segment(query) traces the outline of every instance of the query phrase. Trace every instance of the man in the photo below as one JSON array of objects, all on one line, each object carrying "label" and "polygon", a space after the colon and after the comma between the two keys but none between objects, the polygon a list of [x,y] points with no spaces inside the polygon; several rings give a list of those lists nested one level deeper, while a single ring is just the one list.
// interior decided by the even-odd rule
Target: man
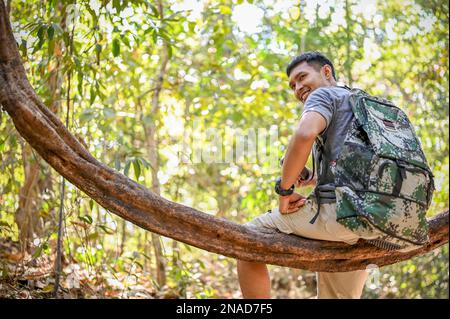
[{"label": "man", "polygon": [[[341,148],[348,128],[354,116],[349,101],[349,88],[337,86],[334,68],[332,62],[320,52],[306,52],[292,60],[286,70],[289,80],[289,85],[297,99],[305,105],[298,126],[291,139],[284,158],[281,180],[277,180],[276,191],[279,195],[279,208],[258,217],[246,225],[253,226],[275,228],[282,232],[320,240],[339,241],[354,245],[360,238],[336,221],[336,208],[334,188],[333,166]],[[363,270],[343,273],[331,273],[321,272],[317,274],[318,298],[360,298],[368,273]],[[240,285],[244,298],[270,298],[270,280],[266,264],[238,260],[238,274]],[[313,181],[298,182],[298,176],[303,170],[316,140],[321,140],[320,147],[317,143],[312,157],[320,164],[315,179],[319,182],[313,194],[306,198],[293,191],[295,182],[300,187]]]}]

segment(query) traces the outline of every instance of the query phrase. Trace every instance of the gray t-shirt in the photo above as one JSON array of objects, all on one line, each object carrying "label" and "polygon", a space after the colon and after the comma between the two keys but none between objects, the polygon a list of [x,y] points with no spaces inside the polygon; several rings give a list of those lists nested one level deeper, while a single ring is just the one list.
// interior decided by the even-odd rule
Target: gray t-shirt
[{"label": "gray t-shirt", "polygon": [[[326,128],[319,136],[322,140],[324,145],[323,149],[322,160],[320,166],[320,172],[315,172],[319,175],[318,185],[329,185],[334,191],[334,176],[332,172],[336,160],[342,148],[350,123],[354,117],[349,100],[350,90],[339,86],[332,86],[330,87],[321,87],[312,92],[305,103],[302,115],[308,112],[314,111],[323,116],[326,121]],[[318,154],[315,152],[316,160],[318,160]],[[316,140],[316,148],[318,142]]]}]

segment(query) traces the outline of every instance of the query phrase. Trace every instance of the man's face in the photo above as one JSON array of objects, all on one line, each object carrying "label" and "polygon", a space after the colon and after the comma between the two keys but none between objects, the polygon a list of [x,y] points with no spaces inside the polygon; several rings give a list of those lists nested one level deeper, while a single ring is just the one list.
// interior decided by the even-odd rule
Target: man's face
[{"label": "man's face", "polygon": [[331,67],[326,65],[322,67],[318,72],[315,67],[310,65],[305,61],[297,65],[291,72],[289,78],[289,87],[293,90],[296,97],[300,102],[305,103],[308,97],[312,92],[318,88],[331,85],[330,78]]}]

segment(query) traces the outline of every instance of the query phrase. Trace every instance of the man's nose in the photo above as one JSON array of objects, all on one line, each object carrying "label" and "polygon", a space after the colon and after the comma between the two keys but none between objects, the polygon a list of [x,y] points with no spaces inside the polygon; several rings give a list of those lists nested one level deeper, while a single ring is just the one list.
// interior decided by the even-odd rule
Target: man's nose
[{"label": "man's nose", "polygon": [[302,88],[303,86],[302,84],[298,83],[296,83],[295,86],[295,94],[298,94]]}]

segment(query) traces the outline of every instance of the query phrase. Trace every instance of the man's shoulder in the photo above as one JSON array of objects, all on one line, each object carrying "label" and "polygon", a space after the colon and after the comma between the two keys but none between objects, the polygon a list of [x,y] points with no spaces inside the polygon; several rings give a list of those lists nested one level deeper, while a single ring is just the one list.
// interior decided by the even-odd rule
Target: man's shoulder
[{"label": "man's shoulder", "polygon": [[342,101],[344,97],[348,96],[351,92],[347,89],[345,87],[337,86],[328,86],[324,87],[321,87],[315,90],[311,93],[311,101],[314,101],[318,99],[323,101],[324,100],[333,103],[337,101]]},{"label": "man's shoulder", "polygon": [[324,95],[333,96],[339,96],[348,95],[352,92],[350,90],[342,86],[324,86],[326,87],[321,87],[315,90],[313,93]]}]

